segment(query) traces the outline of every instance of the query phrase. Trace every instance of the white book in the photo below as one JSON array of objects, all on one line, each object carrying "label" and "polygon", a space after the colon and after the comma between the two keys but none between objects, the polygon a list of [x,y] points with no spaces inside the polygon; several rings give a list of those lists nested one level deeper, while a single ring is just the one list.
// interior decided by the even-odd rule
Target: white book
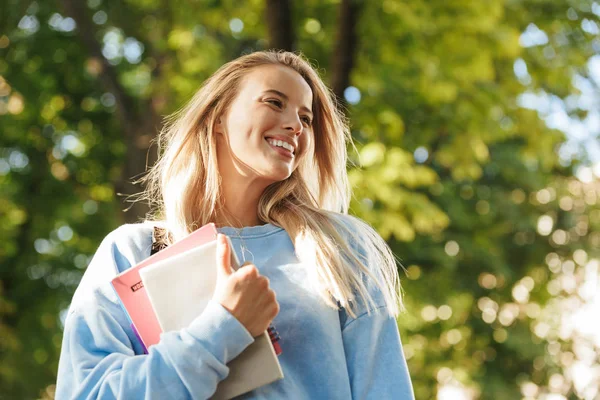
[{"label": "white book", "polygon": [[[150,301],[163,332],[178,330],[188,327],[195,318],[200,315],[212,298],[217,283],[216,249],[217,245],[216,240],[140,269],[140,275]],[[228,377],[219,383],[213,399],[229,399],[283,378],[283,372],[268,334],[264,332],[237,357],[228,364],[230,371]],[[237,269],[239,262],[232,248],[232,268]],[[231,248],[231,240],[227,237]]]}]

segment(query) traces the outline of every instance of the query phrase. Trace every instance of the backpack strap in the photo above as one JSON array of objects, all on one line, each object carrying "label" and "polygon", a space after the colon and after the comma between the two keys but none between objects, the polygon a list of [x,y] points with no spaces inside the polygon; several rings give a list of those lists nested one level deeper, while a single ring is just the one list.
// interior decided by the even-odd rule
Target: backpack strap
[{"label": "backpack strap", "polygon": [[163,239],[168,235],[170,236],[165,228],[161,228],[154,225],[152,236],[152,245],[150,254],[151,256],[155,254],[164,248],[168,247],[168,244],[165,244]]}]

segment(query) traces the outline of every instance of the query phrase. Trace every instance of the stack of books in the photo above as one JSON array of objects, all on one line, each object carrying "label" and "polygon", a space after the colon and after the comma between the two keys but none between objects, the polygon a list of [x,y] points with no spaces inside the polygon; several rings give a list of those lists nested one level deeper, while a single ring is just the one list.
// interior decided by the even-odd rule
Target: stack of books
[{"label": "stack of books", "polygon": [[[195,231],[186,237],[167,247],[120,274],[112,280],[112,285],[131,324],[132,328],[147,354],[148,348],[159,342],[161,333],[171,331],[175,331],[188,327],[193,320],[199,316],[212,298],[217,280],[216,250],[217,246],[217,231],[215,225],[210,223]],[[271,328],[260,336],[237,357],[228,364],[230,371],[228,377],[219,383],[213,399],[229,399],[283,378],[283,373],[276,355],[281,353],[276,332]],[[231,250],[231,264],[234,269],[239,268],[239,261],[227,236]]]}]

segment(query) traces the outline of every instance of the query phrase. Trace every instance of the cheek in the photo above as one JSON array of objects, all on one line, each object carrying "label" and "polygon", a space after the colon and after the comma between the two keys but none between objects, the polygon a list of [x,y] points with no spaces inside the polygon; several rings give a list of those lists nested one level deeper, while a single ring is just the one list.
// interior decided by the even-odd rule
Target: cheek
[{"label": "cheek", "polygon": [[227,123],[228,132],[230,136],[238,136],[244,132],[248,129],[248,123],[249,119],[247,115],[242,110],[236,111],[231,112],[228,119],[228,125]]},{"label": "cheek", "polygon": [[251,109],[246,105],[247,101],[243,98],[236,98],[231,104],[227,112],[227,132],[231,138],[232,137],[239,139],[244,136],[251,127],[253,119],[252,117],[253,113]]},{"label": "cheek", "polygon": [[307,155],[314,154],[314,148],[315,144],[313,134],[314,133],[310,132],[306,134],[303,134],[300,138],[299,142],[300,146],[303,150],[302,151],[302,155],[303,157]]},{"label": "cheek", "polygon": [[231,132],[239,137],[243,137],[250,139],[257,135],[261,136],[266,132],[275,129],[279,126],[280,121],[277,115],[264,109],[258,108],[253,109],[247,109],[232,116],[231,121],[231,126],[236,128],[236,132]]},{"label": "cheek", "polygon": [[263,107],[264,108],[259,108],[254,112],[252,114],[253,121],[253,125],[263,130],[268,129],[273,129],[279,127],[281,123],[281,116],[274,111]]}]

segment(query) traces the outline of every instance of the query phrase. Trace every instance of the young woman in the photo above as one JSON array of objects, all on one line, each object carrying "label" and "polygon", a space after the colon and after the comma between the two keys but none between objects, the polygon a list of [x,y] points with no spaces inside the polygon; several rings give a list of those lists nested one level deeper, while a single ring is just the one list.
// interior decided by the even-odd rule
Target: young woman
[{"label": "young woman", "polygon": [[[160,158],[147,175],[146,198],[154,203],[157,212],[150,222],[122,226],[105,237],[75,293],[66,322],[56,391],[56,399],[208,399],[228,373],[227,363],[241,353],[272,322],[279,330],[283,352],[279,358],[285,378],[241,396],[250,399],[414,399],[412,388],[395,319],[401,307],[397,268],[393,254],[385,242],[368,224],[347,214],[351,192],[346,170],[349,129],[331,94],[312,67],[300,56],[287,52],[256,52],[227,63],[205,82],[190,102],[170,119],[159,136]],[[159,342],[144,355],[110,285],[110,278],[150,256],[154,226],[160,225],[169,233],[160,238],[166,246],[209,222],[215,222],[219,232],[232,238],[233,250],[222,241],[218,250],[220,275],[212,302],[186,330],[164,333]],[[226,261],[228,252],[235,251],[248,264],[233,273]]]}]

